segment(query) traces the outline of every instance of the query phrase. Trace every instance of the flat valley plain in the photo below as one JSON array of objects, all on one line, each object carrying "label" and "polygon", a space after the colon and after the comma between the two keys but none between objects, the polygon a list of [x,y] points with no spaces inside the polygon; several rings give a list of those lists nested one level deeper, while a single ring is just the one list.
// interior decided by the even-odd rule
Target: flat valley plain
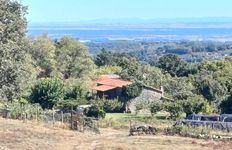
[{"label": "flat valley plain", "polygon": [[66,150],[195,150],[199,149],[204,150],[228,150],[232,149],[232,144],[229,142],[220,142],[216,141],[187,138],[176,136],[154,135],[156,136],[128,136],[128,130],[119,130],[108,128],[101,129],[101,133],[100,135],[89,132],[83,133],[68,130],[49,126],[35,122],[29,122],[23,123],[23,121],[4,119],[0,118],[0,150]]}]

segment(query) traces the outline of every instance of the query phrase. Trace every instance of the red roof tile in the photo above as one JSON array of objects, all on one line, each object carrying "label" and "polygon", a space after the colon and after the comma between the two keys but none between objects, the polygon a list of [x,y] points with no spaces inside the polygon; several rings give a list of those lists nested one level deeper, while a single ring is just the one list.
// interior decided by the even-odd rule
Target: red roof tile
[{"label": "red roof tile", "polygon": [[132,82],[119,79],[112,79],[106,78],[108,79],[104,78],[106,79],[99,80],[98,79],[97,84],[108,85],[108,86],[121,87],[126,86],[132,84]]},{"label": "red roof tile", "polygon": [[[98,80],[93,81],[95,85],[94,85],[92,89],[94,90],[98,90],[99,88],[99,91],[107,91],[108,88],[108,90],[113,89],[118,87],[122,88],[121,87],[129,85],[133,83],[134,82],[124,80],[117,78],[110,78],[106,76],[103,76],[97,79]],[[104,84],[104,87],[97,88],[99,87],[99,86],[103,86]],[[100,85],[98,86],[96,85]]]},{"label": "red roof tile", "polygon": [[117,88],[116,87],[105,85],[101,85],[99,86],[94,87],[91,89],[98,91],[104,91],[102,92],[110,90]]}]

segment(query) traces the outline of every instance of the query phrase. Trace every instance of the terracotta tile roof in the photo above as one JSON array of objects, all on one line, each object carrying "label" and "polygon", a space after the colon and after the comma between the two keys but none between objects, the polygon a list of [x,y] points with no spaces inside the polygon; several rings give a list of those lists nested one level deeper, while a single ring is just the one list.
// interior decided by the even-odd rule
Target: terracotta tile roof
[{"label": "terracotta tile roof", "polygon": [[102,85],[94,87],[93,86],[92,90],[100,91],[104,92],[105,91],[111,90],[116,88],[116,87],[105,85]]},{"label": "terracotta tile roof", "polygon": [[121,78],[111,78],[107,76],[103,76],[99,78],[92,82],[94,83],[92,89],[95,90],[101,91],[105,91],[120,87],[121,89],[121,87],[129,85],[133,83],[133,82],[120,79]]},{"label": "terracotta tile roof", "polygon": [[123,80],[122,79],[118,79],[104,78],[105,79],[101,79],[97,81],[97,84],[108,85],[108,86],[121,87],[132,84],[132,82]]}]

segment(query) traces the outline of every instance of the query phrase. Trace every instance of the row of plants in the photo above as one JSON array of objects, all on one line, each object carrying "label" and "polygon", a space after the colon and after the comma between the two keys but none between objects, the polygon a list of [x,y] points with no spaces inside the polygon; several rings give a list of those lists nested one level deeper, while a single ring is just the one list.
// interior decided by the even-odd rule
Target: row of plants
[{"label": "row of plants", "polygon": [[136,110],[137,112],[144,109],[149,110],[152,116],[158,112],[164,111],[169,113],[170,114],[166,116],[166,119],[169,118],[173,120],[179,119],[181,116],[182,118],[184,113],[187,117],[187,115],[195,113],[195,114],[202,113],[207,114],[211,114],[214,110],[214,109],[210,104],[205,101],[195,101],[194,103],[192,102],[187,101],[183,101],[167,102],[158,101],[154,102],[143,102],[136,105]]},{"label": "row of plants", "polygon": [[166,128],[166,129],[162,131],[165,135],[171,135],[171,136],[175,135],[179,135],[179,136],[195,138],[200,139],[204,139],[209,140],[207,139],[216,140],[221,140],[225,141],[226,140],[230,141],[232,140],[232,136],[231,132],[229,132],[225,130],[219,130],[213,129],[209,127],[203,126],[196,127],[180,126],[172,126],[174,127]]}]

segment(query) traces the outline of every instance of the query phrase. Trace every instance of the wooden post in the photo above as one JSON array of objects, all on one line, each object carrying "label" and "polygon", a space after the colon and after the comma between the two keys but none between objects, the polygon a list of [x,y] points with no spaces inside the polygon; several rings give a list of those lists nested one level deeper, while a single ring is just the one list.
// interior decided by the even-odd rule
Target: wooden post
[{"label": "wooden post", "polygon": [[73,106],[71,106],[71,129],[73,129]]},{"label": "wooden post", "polygon": [[55,117],[54,108],[52,109],[53,117],[53,126],[55,123]]},{"label": "wooden post", "polygon": [[61,111],[61,117],[62,125],[64,121],[63,120],[63,111]]},{"label": "wooden post", "polygon": [[36,110],[36,120],[38,123],[38,107]]}]

